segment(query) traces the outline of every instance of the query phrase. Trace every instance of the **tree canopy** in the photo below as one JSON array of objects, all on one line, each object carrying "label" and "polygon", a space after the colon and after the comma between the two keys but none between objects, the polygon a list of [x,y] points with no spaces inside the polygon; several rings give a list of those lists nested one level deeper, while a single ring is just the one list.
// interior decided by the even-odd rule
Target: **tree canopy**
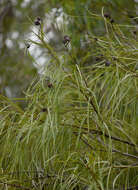
[{"label": "tree canopy", "polygon": [[137,17],[137,2],[130,0],[116,0],[112,1],[106,0],[71,0],[67,1],[63,0],[0,0],[0,62],[1,66],[0,75],[0,166],[0,188],[8,190],[23,189],[30,190],[34,189],[43,190],[56,190],[60,189],[65,190],[105,190],[124,190],[137,189],[138,179],[138,116],[138,62]]}]

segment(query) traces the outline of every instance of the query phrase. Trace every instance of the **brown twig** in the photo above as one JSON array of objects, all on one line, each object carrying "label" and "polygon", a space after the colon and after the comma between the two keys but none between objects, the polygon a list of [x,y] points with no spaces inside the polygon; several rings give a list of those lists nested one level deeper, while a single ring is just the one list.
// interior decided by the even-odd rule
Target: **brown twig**
[{"label": "brown twig", "polygon": [[20,189],[27,190],[32,190],[30,188],[19,185],[15,184],[12,184],[4,182],[0,182],[0,184],[1,184],[13,187]]},{"label": "brown twig", "polygon": [[106,138],[110,138],[116,141],[120,141],[119,142],[127,144],[131,146],[136,147],[136,145],[132,143],[127,141],[114,136],[109,136],[108,134],[104,133],[103,132],[98,130],[94,130],[82,127],[81,128],[77,126],[73,125],[70,126],[81,129],[87,131],[87,133],[96,134],[100,135],[104,135]]},{"label": "brown twig", "polygon": [[135,187],[131,187],[120,189],[114,189],[117,190],[138,190],[138,186],[133,186]]},{"label": "brown twig", "polygon": [[[138,156],[137,156],[130,154],[122,152],[116,149],[112,148],[112,152],[115,152],[120,154],[124,156],[130,157],[138,160]],[[85,142],[85,144],[91,148],[93,150],[94,150],[92,146],[89,144],[83,139],[83,142]],[[107,147],[109,146],[103,142],[102,144]],[[99,142],[101,143],[100,139]],[[80,136],[81,140],[82,140],[82,139]],[[75,133],[77,133],[76,131]],[[103,149],[103,151],[104,151],[104,150]]]}]

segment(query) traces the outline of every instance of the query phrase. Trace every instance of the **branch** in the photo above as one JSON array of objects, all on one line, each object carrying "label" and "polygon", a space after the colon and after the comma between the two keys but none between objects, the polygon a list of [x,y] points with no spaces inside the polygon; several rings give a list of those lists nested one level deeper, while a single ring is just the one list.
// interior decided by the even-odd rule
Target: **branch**
[{"label": "branch", "polygon": [[86,130],[88,134],[90,132],[92,134],[104,135],[106,138],[110,138],[116,141],[118,141],[122,143],[127,144],[131,146],[136,147],[136,145],[130,142],[119,138],[114,136],[109,136],[108,134],[101,132],[103,131],[89,129],[88,131],[88,128],[81,127],[81,128],[77,126],[73,125],[72,124],[73,127],[85,130],[85,132]]},{"label": "branch", "polygon": [[14,184],[10,184],[5,182],[0,182],[0,184],[1,184],[13,187],[20,189],[27,190],[32,190],[30,188],[18,185]]}]

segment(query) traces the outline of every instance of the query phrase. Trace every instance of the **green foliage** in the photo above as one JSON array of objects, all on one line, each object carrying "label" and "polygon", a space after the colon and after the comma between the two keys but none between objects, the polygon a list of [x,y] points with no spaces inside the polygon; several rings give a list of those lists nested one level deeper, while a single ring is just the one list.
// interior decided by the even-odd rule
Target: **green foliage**
[{"label": "green foliage", "polygon": [[[102,14],[100,15],[89,12],[88,20],[84,23],[79,22],[76,26],[76,34],[72,33],[75,29],[71,27],[69,30],[71,37],[71,48],[66,47],[60,56],[44,39],[43,27],[40,27],[40,33],[36,34],[41,43],[30,41],[36,45],[43,47],[51,58],[50,63],[52,64],[46,66],[44,75],[39,79],[34,79],[25,93],[25,98],[16,98],[10,99],[2,95],[0,95],[0,162],[0,188],[11,190],[18,189],[38,189],[42,190],[47,189],[75,190],[79,189],[82,190],[86,189],[91,190],[117,189],[137,186],[138,182],[138,176],[137,171],[138,163],[138,104],[137,100],[138,96],[138,81],[137,62],[138,58],[137,49],[137,35],[126,33],[132,25],[122,25],[115,23],[111,23],[109,18],[104,17],[104,9],[102,9]],[[91,20],[95,20],[102,24],[102,35],[96,34],[91,29]],[[26,102],[26,107],[22,108],[17,103],[18,99]],[[77,7],[79,1],[70,1],[69,5],[75,3]],[[82,28],[82,34],[78,29],[80,25]],[[71,24],[74,25],[77,23],[77,19]],[[87,38],[84,36],[88,30]],[[80,38],[83,42],[81,45]]]}]

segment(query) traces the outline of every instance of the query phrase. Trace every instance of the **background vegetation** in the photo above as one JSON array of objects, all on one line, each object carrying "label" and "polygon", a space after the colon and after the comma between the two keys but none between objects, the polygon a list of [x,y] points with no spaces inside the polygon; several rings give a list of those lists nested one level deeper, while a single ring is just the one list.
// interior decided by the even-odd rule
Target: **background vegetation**
[{"label": "background vegetation", "polygon": [[[0,4],[0,62],[1,66],[0,75],[0,174],[0,188],[5,190],[24,189],[30,190],[35,189],[45,190],[46,189],[98,190],[127,189],[138,189],[138,100],[138,67],[137,62],[138,58],[137,27],[137,2],[130,0],[115,0],[111,1],[105,0],[73,0],[67,1],[63,0],[43,1],[25,1],[21,0],[17,1],[2,0]],[[30,53],[32,45],[36,53],[36,48],[40,48],[43,53],[39,55],[45,59],[43,73],[39,73],[35,63],[40,64],[38,59]],[[51,39],[47,40],[48,28],[47,30],[48,17],[44,14],[51,15],[52,8],[57,8],[51,20],[51,30],[54,30],[55,36]],[[58,26],[57,17],[65,12],[62,28]],[[35,39],[30,37],[30,33],[34,35]]]}]

